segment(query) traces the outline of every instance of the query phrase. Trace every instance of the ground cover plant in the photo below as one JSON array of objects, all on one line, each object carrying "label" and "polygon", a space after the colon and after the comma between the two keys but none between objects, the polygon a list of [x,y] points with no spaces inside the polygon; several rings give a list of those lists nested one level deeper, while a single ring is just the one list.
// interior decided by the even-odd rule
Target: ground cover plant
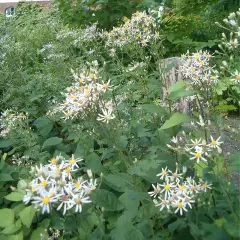
[{"label": "ground cover plant", "polygon": [[[240,35],[240,10],[230,13],[228,17],[216,23],[215,27],[223,31],[222,37],[217,35],[214,43],[220,43],[212,48],[207,44],[182,51],[169,49],[169,37],[171,33],[166,21],[166,8],[163,4],[156,8],[156,2],[141,11],[126,12],[126,16],[114,16],[114,26],[106,25],[105,18],[100,22],[86,21],[90,16],[87,11],[82,25],[66,24],[70,15],[63,19],[62,4],[60,0],[56,7],[48,11],[25,3],[18,7],[13,18],[1,18],[0,93],[0,155],[0,239],[18,240],[23,239],[85,239],[89,240],[104,239],[128,240],[133,239],[239,239],[239,188],[231,174],[239,174],[240,151],[228,151],[229,136],[225,134],[224,123],[226,116],[230,113],[237,118],[239,113],[240,73],[239,63]],[[90,10],[99,11],[96,19],[101,19],[101,11],[107,11],[96,1],[86,3]],[[239,129],[231,129],[232,133],[239,137]]]}]

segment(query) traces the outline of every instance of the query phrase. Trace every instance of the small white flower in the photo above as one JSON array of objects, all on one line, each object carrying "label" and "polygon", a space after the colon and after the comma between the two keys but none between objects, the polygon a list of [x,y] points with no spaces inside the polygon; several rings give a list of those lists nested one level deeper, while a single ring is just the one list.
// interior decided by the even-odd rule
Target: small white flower
[{"label": "small white flower", "polygon": [[160,208],[160,212],[161,211],[165,208],[169,209],[170,207],[169,202],[167,200],[163,199],[162,200],[159,196],[160,201],[161,199],[160,203],[156,204],[156,206],[161,206]]},{"label": "small white flower", "polygon": [[112,109],[106,109],[108,110],[102,109],[102,113],[104,114],[98,114],[98,116],[97,120],[100,121],[108,123],[109,121],[115,118],[115,116],[112,112]]},{"label": "small white flower", "polygon": [[195,152],[191,152],[189,153],[193,155],[194,156],[189,159],[192,160],[196,159],[198,164],[200,161],[208,161],[203,157],[204,151],[203,153],[203,148],[201,147],[196,147],[195,150]]},{"label": "small white flower", "polygon": [[88,196],[86,196],[84,191],[80,191],[82,192],[76,194],[72,194],[72,199],[70,201],[70,208],[75,207],[75,212],[79,212],[80,213],[82,212],[82,208],[83,204],[92,202],[90,201]]},{"label": "small white flower", "polygon": [[161,189],[159,184],[157,182],[156,188],[153,183],[152,186],[154,190],[147,193],[150,195],[150,196],[155,198],[156,197],[157,197],[160,192]]},{"label": "small white flower", "polygon": [[50,204],[53,203],[54,203],[59,200],[56,197],[52,197],[48,194],[41,194],[41,196],[33,197],[33,200],[35,200],[31,202],[34,204],[39,204],[42,208],[42,214],[46,213],[44,212],[50,213]]},{"label": "small white flower", "polygon": [[186,203],[182,201],[177,201],[175,204],[177,209],[176,209],[175,213],[177,213],[179,210],[181,216],[182,214],[183,216],[183,211],[187,211],[186,207]]},{"label": "small white flower", "polygon": [[168,175],[167,176],[168,171],[167,167],[165,168],[166,169],[162,168],[162,172],[156,175],[161,177],[159,178],[162,180],[164,180],[164,178],[167,179]]},{"label": "small white flower", "polygon": [[201,190],[205,192],[208,190],[206,189],[213,189],[211,188],[212,184],[208,184],[207,182],[203,182],[201,186]]},{"label": "small white flower", "polygon": [[220,147],[220,145],[224,142],[220,142],[220,138],[222,137],[220,137],[216,139],[214,139],[211,135],[210,139],[211,137],[211,142],[208,146],[212,148],[222,149]]}]

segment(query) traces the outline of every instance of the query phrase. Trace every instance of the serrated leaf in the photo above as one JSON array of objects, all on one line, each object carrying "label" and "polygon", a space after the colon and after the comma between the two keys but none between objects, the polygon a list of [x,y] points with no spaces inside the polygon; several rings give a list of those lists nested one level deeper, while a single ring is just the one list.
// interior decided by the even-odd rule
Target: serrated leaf
[{"label": "serrated leaf", "polygon": [[123,205],[121,203],[113,193],[109,191],[102,189],[97,189],[92,197],[92,199],[94,199],[96,203],[97,204],[101,207],[105,207],[103,208],[107,211],[117,211],[123,209]]},{"label": "serrated leaf", "polygon": [[161,164],[165,162],[165,160],[160,160],[150,159],[148,160],[144,160],[138,161],[135,165],[128,169],[128,172],[129,174],[139,176],[144,178],[148,181],[152,183],[156,182],[156,175],[161,165]]},{"label": "serrated leaf", "polygon": [[0,209],[0,227],[4,227],[3,228],[8,226],[12,224],[13,224],[14,220],[14,211],[12,209],[4,208],[2,209]]},{"label": "serrated leaf", "polygon": [[62,142],[62,138],[54,137],[50,137],[52,138],[48,138],[43,144],[42,148],[45,149],[43,148],[54,146],[60,144]]},{"label": "serrated leaf", "polygon": [[25,226],[29,228],[30,227],[36,211],[37,210],[32,207],[34,206],[31,206],[27,207],[19,213],[19,216],[22,222]]},{"label": "serrated leaf", "polygon": [[11,193],[5,197],[7,200],[12,201],[22,201],[24,196],[24,194],[19,192],[13,192]]},{"label": "serrated leaf", "polygon": [[240,172],[240,152],[236,152],[234,153],[229,157],[229,161],[228,162],[230,166],[228,168],[229,171],[232,172]]},{"label": "serrated leaf", "polygon": [[161,130],[167,129],[173,127],[182,123],[191,121],[190,117],[188,115],[180,113],[174,113],[169,120],[166,121],[160,129]]}]

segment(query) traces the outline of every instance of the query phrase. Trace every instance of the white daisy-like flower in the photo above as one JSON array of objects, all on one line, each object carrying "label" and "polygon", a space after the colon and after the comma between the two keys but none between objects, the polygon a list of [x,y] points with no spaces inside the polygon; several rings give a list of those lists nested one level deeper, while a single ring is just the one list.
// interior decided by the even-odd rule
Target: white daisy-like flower
[{"label": "white daisy-like flower", "polygon": [[161,211],[165,208],[170,209],[170,205],[168,201],[159,197],[160,201],[160,202],[156,204],[156,206],[160,206],[160,211]]},{"label": "white daisy-like flower", "polygon": [[183,211],[186,211],[187,213],[186,204],[184,201],[177,201],[175,204],[176,208],[175,212],[176,214],[179,210],[181,216],[182,214],[183,216]]},{"label": "white daisy-like flower", "polygon": [[97,179],[93,180],[95,179],[90,179],[90,181],[88,182],[83,186],[86,193],[89,194],[93,191],[96,190],[97,184]]},{"label": "white daisy-like flower", "polygon": [[175,187],[174,183],[169,183],[169,181],[168,181],[163,184],[159,186],[162,186],[163,188],[160,193],[163,193],[164,191],[164,198],[166,199],[171,196],[171,194],[174,187],[175,189]]},{"label": "white daisy-like flower", "polygon": [[204,145],[202,143],[202,139],[201,138],[199,139],[194,139],[196,140],[191,139],[192,144],[187,144],[192,147],[190,149]]},{"label": "white daisy-like flower", "polygon": [[157,174],[157,176],[160,176],[160,179],[163,180],[168,178],[168,170],[166,166],[165,170],[163,167],[161,173]]},{"label": "white daisy-like flower", "polygon": [[63,215],[65,215],[66,211],[71,208],[71,200],[70,200],[68,195],[62,195],[59,197],[59,201],[61,202],[59,206],[57,207],[57,211],[59,211],[63,206]]},{"label": "white daisy-like flower", "polygon": [[153,183],[152,185],[153,189],[154,190],[147,193],[150,195],[150,196],[155,198],[156,197],[157,197],[161,190],[160,186],[157,182],[157,184],[155,187]]},{"label": "white daisy-like flower", "polygon": [[210,135],[211,141],[211,142],[208,146],[212,148],[222,149],[220,147],[220,145],[224,142],[220,142],[220,138],[222,137],[220,137],[216,139],[215,139],[211,136]]},{"label": "white daisy-like flower", "polygon": [[195,150],[195,152],[191,152],[189,153],[193,155],[194,156],[189,159],[191,160],[195,160],[195,158],[198,164],[200,161],[204,161],[207,162],[207,159],[204,158],[203,155],[204,154],[203,149],[202,147],[196,147]]},{"label": "white daisy-like flower", "polygon": [[205,192],[208,190],[206,189],[213,189],[211,188],[212,184],[208,184],[207,180],[205,183],[204,181],[201,185],[201,190]]},{"label": "white daisy-like flower", "polygon": [[98,116],[97,120],[103,122],[109,123],[109,121],[115,118],[115,115],[111,112],[114,110],[110,109],[100,109],[102,110],[102,114],[98,114]]},{"label": "white daisy-like flower", "polygon": [[232,81],[234,81],[236,83],[240,83],[240,71],[239,73],[237,69],[234,74],[230,74],[233,76]]},{"label": "white daisy-like flower", "polygon": [[72,171],[76,169],[74,168],[79,168],[78,164],[77,163],[81,161],[83,161],[83,159],[79,158],[75,158],[73,153],[72,155],[68,162],[67,163],[70,167]]},{"label": "white daisy-like flower", "polygon": [[87,194],[83,191],[80,191],[82,192],[76,194],[72,194],[72,199],[70,201],[70,208],[75,207],[75,212],[79,212],[80,213],[82,212],[82,208],[83,204],[88,203],[90,203],[89,197],[84,194]]},{"label": "white daisy-like flower", "polygon": [[41,196],[39,196],[33,197],[34,202],[33,200],[32,202],[33,204],[37,204],[41,206],[42,208],[42,214],[46,213],[44,212],[50,213],[50,204],[53,203],[57,202],[59,200],[55,197],[52,197],[48,194],[41,194]]}]

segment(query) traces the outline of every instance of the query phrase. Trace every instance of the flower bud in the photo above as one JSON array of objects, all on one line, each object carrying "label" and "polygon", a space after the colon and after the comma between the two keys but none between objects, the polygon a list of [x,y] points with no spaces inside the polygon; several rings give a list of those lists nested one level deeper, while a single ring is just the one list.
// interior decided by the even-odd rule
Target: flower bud
[{"label": "flower bud", "polygon": [[228,24],[228,19],[223,19],[223,22],[227,24]]},{"label": "flower bud", "polygon": [[228,65],[226,61],[222,61],[223,66],[227,67]]},{"label": "flower bud", "polygon": [[236,13],[232,12],[234,13],[232,13],[227,17],[232,20],[236,18]]},{"label": "flower bud", "polygon": [[89,169],[88,168],[87,173],[90,179],[91,178],[93,177],[91,169]]}]

